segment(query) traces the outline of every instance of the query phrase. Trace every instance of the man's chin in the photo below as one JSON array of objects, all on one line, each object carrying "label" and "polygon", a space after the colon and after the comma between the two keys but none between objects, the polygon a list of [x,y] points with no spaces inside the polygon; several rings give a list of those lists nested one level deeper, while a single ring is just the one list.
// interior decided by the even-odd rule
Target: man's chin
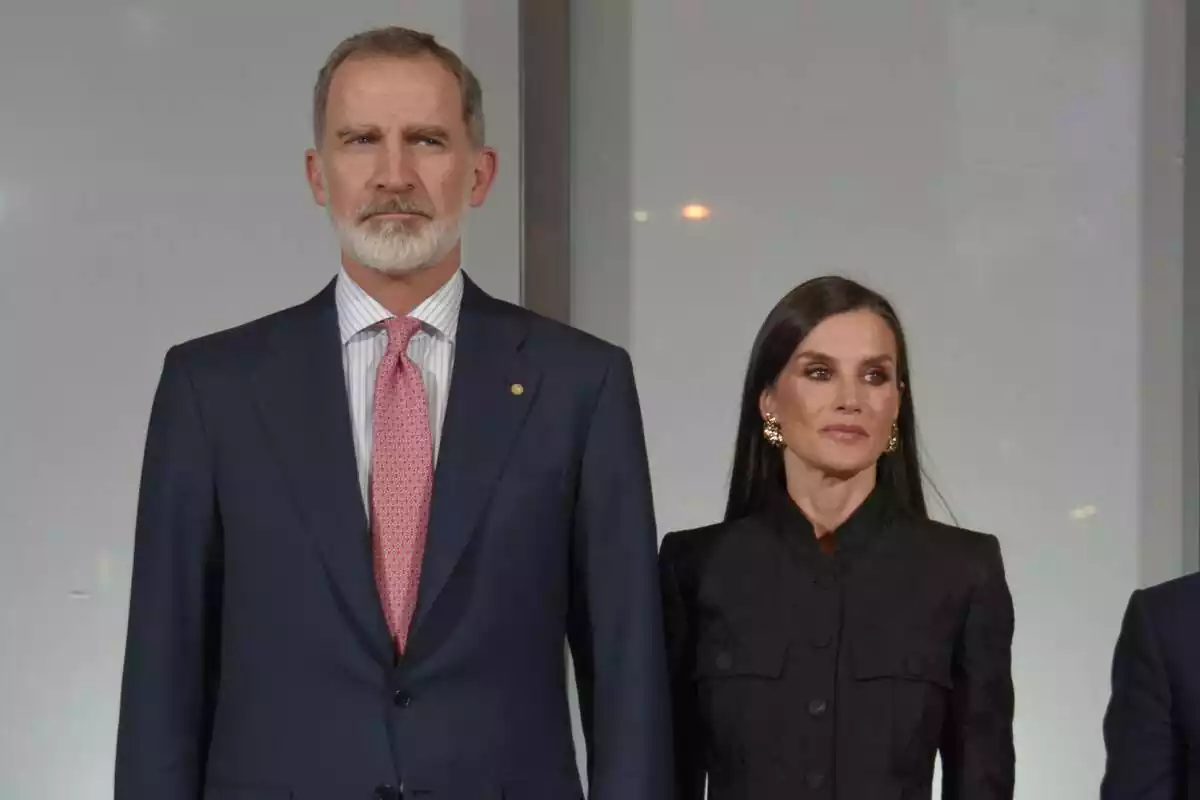
[{"label": "man's chin", "polygon": [[[390,234],[369,221],[355,228],[337,228],[344,256],[372,271],[392,277],[411,276],[427,270],[442,262],[459,240],[457,228],[452,231],[439,229],[441,224],[422,218],[418,231],[409,231],[400,223],[388,223],[396,229]],[[435,225],[428,228],[425,224]]]},{"label": "man's chin", "polygon": [[364,267],[376,272],[394,277],[400,277],[421,272],[437,262],[430,247],[420,245],[417,241],[408,237],[401,238],[377,235],[373,230],[369,236],[362,235],[364,229],[360,229],[356,235],[342,236],[343,254]]}]

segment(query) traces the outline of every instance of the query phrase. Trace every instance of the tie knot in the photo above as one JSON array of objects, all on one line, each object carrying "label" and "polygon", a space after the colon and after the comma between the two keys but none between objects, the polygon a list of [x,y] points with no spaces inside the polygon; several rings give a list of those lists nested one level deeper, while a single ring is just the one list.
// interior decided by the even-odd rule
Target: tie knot
[{"label": "tie knot", "polygon": [[422,328],[420,320],[408,316],[389,318],[384,324],[388,335],[388,350],[393,352],[397,351],[404,352],[413,336]]}]

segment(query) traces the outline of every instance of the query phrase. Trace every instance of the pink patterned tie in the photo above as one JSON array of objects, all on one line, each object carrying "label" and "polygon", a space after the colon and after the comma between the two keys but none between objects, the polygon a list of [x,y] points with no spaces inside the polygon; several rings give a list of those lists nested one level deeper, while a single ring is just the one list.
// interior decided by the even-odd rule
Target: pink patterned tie
[{"label": "pink patterned tie", "polygon": [[386,620],[398,652],[404,651],[416,601],[427,530],[433,479],[432,441],[425,390],[419,371],[406,354],[408,343],[422,325],[418,320],[406,317],[389,319],[385,324],[388,335],[388,346],[379,366],[374,390],[373,441],[370,494],[372,515],[374,570]]}]

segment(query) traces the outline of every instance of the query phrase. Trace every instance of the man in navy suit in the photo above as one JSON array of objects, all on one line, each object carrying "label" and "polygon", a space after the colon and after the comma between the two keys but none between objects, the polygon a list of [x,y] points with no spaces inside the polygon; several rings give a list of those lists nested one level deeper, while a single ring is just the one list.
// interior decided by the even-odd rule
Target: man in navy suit
[{"label": "man in navy suit", "polygon": [[1132,593],[1116,648],[1112,673],[1112,695],[1104,722],[1104,736],[1107,749],[1107,767],[1101,790],[1103,800],[1195,800],[1200,797],[1200,574],[1196,574]]},{"label": "man in navy suit", "polygon": [[484,294],[460,269],[459,223],[467,208],[482,204],[495,174],[496,154],[485,146],[480,85],[458,58],[426,34],[389,27],[351,37],[334,51],[318,79],[314,105],[315,147],[306,158],[314,199],[327,209],[341,242],[342,268],[336,279],[310,301],[247,325],[170,348],[151,413],[140,494],[115,776],[115,800],[501,800],[565,800],[582,797],[570,722],[564,644],[571,646],[587,743],[589,796],[603,800],[660,800],[669,794],[670,761],[668,696],[656,571],[656,539],[640,411],[629,358],[623,350]]}]

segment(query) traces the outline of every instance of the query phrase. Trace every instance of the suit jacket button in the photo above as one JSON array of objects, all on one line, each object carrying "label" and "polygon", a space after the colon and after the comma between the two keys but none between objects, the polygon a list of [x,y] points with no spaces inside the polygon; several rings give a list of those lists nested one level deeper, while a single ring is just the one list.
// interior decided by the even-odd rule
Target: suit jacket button
[{"label": "suit jacket button", "polygon": [[806,775],[805,780],[809,789],[813,790],[817,790],[824,784],[825,776],[823,772],[819,770],[810,770]]},{"label": "suit jacket button", "polygon": [[809,703],[808,708],[810,715],[817,717],[824,715],[827,710],[827,702],[821,699],[814,699]]},{"label": "suit jacket button", "polygon": [[374,791],[375,800],[402,800],[403,796],[401,792],[396,787],[384,784],[376,787]]},{"label": "suit jacket button", "polygon": [[721,652],[716,657],[716,661],[715,661],[717,668],[723,671],[729,670],[733,665],[733,659],[731,654],[727,652]]},{"label": "suit jacket button", "polygon": [[410,707],[412,703],[412,697],[408,692],[401,690],[397,690],[394,695],[394,702],[397,707],[404,708]]}]

